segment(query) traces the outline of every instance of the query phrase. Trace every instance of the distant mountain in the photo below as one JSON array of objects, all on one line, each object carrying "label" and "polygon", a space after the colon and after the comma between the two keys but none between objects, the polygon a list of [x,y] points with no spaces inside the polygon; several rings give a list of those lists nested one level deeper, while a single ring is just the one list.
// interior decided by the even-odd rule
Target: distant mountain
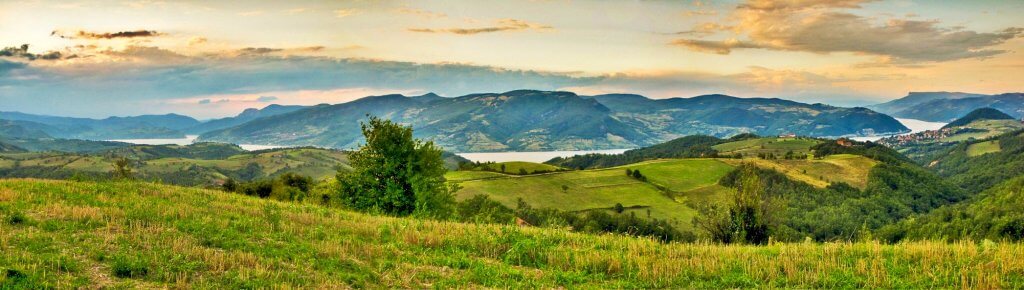
[{"label": "distant mountain", "polygon": [[957,99],[977,97],[982,97],[987,95],[958,92],[910,92],[907,96],[881,104],[866,106],[869,108],[876,111],[892,115],[893,114],[913,107],[930,101],[949,99]]},{"label": "distant mountain", "polygon": [[820,104],[808,104],[774,98],[740,98],[724,95],[704,95],[691,98],[651,99],[637,95],[612,94],[592,97],[611,109],[615,118],[633,126],[643,128],[645,132],[653,132],[658,140],[670,140],[681,136],[701,134],[723,137],[744,133],[751,133],[770,136],[791,133],[804,136],[826,136],[833,137],[849,135],[893,133],[910,131],[892,117],[863,108],[843,108]]},{"label": "distant mountain", "polygon": [[36,124],[35,128],[53,137],[95,140],[123,139],[162,138],[179,138],[185,136],[180,130],[197,125],[200,122],[190,117],[175,114],[157,115],[145,115],[129,117],[111,117],[103,119],[75,118],[27,114],[18,112],[0,112],[0,119],[4,120],[28,122]]},{"label": "distant mountain", "polygon": [[46,125],[26,121],[22,121],[0,120],[0,139],[23,138],[50,138],[51,136],[44,132]]},{"label": "distant mountain", "polygon": [[1,140],[0,141],[0,153],[12,153],[25,152],[26,150],[12,144],[7,143]]},{"label": "distant mountain", "polygon": [[934,92],[936,93],[912,93],[906,97],[885,103],[868,107],[890,115],[901,118],[906,118],[937,122],[949,122],[976,109],[988,107],[997,109],[1017,119],[1024,117],[1024,93],[1009,93],[993,95],[987,95],[959,93]]},{"label": "distant mountain", "polygon": [[608,108],[591,99],[585,99],[568,92],[521,91],[498,94],[476,94],[455,98],[443,98],[433,94],[413,97],[398,95],[373,96],[338,105],[320,105],[289,113],[257,119],[238,126],[201,135],[200,140],[240,143],[286,145],[311,145],[338,148],[353,148],[363,140],[359,125],[369,115],[379,116],[414,126],[416,137],[431,139],[449,150],[475,152],[486,151],[599,149],[636,147],[649,138],[633,127],[626,125],[611,117]]},{"label": "distant mountain", "polygon": [[976,121],[983,120],[1014,120],[1015,118],[996,109],[990,108],[981,108],[975,110],[960,118],[953,121],[942,127],[942,129],[964,126]]},{"label": "distant mountain", "polygon": [[569,92],[520,90],[501,93],[474,94],[453,98],[445,98],[432,94],[413,97],[398,95],[373,96],[342,104],[320,105],[282,114],[261,118],[233,127],[209,132],[200,136],[200,140],[245,144],[306,145],[340,148],[352,148],[362,141],[359,122],[365,120],[367,113],[414,126],[416,137],[430,139],[449,150],[465,152],[609,149],[646,146],[687,135],[702,134],[724,137],[749,132],[767,135],[790,133],[814,136],[837,136],[866,133],[903,132],[909,130],[891,117],[862,108],[841,108],[818,104],[813,105],[777,99],[747,99],[718,95],[660,100],[653,100],[637,95],[608,95],[585,97]]},{"label": "distant mountain", "polygon": [[272,104],[261,109],[250,108],[245,110],[236,116],[212,120],[201,123],[188,128],[184,129],[185,132],[191,134],[201,134],[207,132],[233,127],[255,119],[265,117],[288,113],[308,107],[306,106],[289,106]]}]

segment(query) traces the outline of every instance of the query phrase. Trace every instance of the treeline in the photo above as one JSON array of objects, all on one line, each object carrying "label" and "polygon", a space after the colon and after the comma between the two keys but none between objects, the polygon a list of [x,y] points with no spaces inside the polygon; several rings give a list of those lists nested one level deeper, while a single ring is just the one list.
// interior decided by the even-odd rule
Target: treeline
[{"label": "treeline", "polygon": [[[968,192],[979,193],[1009,179],[1024,174],[1024,130],[1020,130],[1003,134],[990,139],[967,142],[963,142],[939,155],[943,156],[935,160],[933,164],[929,164],[933,170],[941,176],[945,177]],[[968,156],[968,149],[971,145],[989,141],[998,142],[1000,151],[977,156]]]},{"label": "treeline", "polygon": [[[848,154],[859,155],[874,159],[885,163],[896,164],[908,162],[912,162],[909,158],[890,148],[880,144],[872,142],[860,142],[848,139],[841,139],[831,142],[823,142],[809,148],[814,152],[814,158],[823,158],[830,155],[841,154]],[[842,142],[850,146],[839,144]]]},{"label": "treeline", "polygon": [[[773,217],[763,219],[768,227],[769,236],[779,241],[798,241],[808,238],[819,241],[856,240],[870,237],[885,226],[895,224],[908,217],[926,213],[936,208],[964,200],[968,196],[962,190],[921,168],[908,163],[894,164],[882,163],[874,167],[869,174],[869,183],[863,191],[843,183],[835,183],[825,188],[819,188],[787,178],[783,173],[750,165],[742,165],[721,179],[720,185],[740,189],[754,186],[743,182],[748,181],[755,175],[756,187],[763,192],[757,196],[757,203],[776,204],[765,209]],[[721,208],[716,211],[704,211],[705,216],[728,216]]]},{"label": "treeline", "polygon": [[996,241],[1007,240],[1016,242],[1024,240],[1024,205],[1024,175],[1002,183],[977,195],[970,200],[957,204],[939,208],[919,217],[905,220],[897,224],[885,227],[881,234],[893,242],[904,240],[932,240],[955,241],[968,239],[973,240],[981,240],[986,239]]},{"label": "treeline", "polygon": [[737,141],[757,137],[752,134],[741,134],[725,140],[710,136],[697,135],[682,137],[663,143],[643,148],[630,150],[620,154],[598,154],[594,153],[564,158],[559,156],[544,163],[566,168],[583,169],[611,167],[635,163],[648,160],[662,158],[685,158],[718,157],[718,153],[712,146],[726,142]]},{"label": "treeline", "polygon": [[551,227],[568,229],[573,231],[591,233],[615,233],[636,236],[651,237],[661,241],[695,241],[694,233],[677,231],[667,220],[650,219],[638,217],[634,212],[624,213],[621,204],[611,209],[612,213],[605,210],[591,210],[579,212],[571,212],[542,208],[534,208],[520,199],[515,209],[508,208],[500,203],[490,199],[485,195],[478,195],[458,203],[454,220],[462,222],[509,224],[518,224],[524,226]]}]

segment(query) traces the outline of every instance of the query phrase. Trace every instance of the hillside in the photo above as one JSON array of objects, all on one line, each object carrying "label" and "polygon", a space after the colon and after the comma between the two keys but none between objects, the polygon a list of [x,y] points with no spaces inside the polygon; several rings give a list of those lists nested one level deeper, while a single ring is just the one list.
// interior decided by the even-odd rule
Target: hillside
[{"label": "hillside", "polygon": [[1019,130],[1024,129],[1024,124],[1017,120],[995,109],[983,108],[974,111],[948,124],[940,129],[884,138],[877,141],[879,143],[895,149],[901,153],[921,164],[929,164],[945,155],[945,153],[963,142],[978,143],[977,145],[971,145],[970,155],[975,156],[999,151],[998,141],[976,142]]},{"label": "hillside", "polygon": [[17,112],[0,112],[0,120],[20,121],[55,138],[98,140],[126,139],[167,138],[180,138],[185,136],[181,130],[201,123],[190,117],[175,114],[157,115],[144,115],[128,117],[112,117],[101,119],[80,118],[36,115]]},{"label": "hillside", "polygon": [[347,154],[341,151],[312,148],[288,148],[247,152],[233,145],[210,143],[200,143],[187,146],[169,145],[138,145],[90,154],[47,152],[0,154],[0,177],[25,177],[59,179],[75,178],[97,179],[101,180],[111,178],[112,164],[116,158],[129,157],[134,175],[139,179],[158,181],[173,184],[195,186],[211,186],[219,184],[229,178],[241,181],[248,181],[277,176],[289,172],[321,179],[334,176],[340,170],[347,168]]},{"label": "hillside", "polygon": [[1024,207],[1024,176],[1020,176],[1008,180],[980,193],[971,200],[937,209],[923,216],[903,222],[896,226],[886,229],[886,234],[895,240],[937,240],[954,241],[966,239],[980,240],[984,239],[1020,241],[1024,239],[1024,216],[1020,209]]},{"label": "hillside", "polygon": [[[697,214],[688,201],[704,201],[724,197],[717,193],[729,191],[717,185],[717,181],[732,169],[730,165],[711,159],[680,159],[648,161],[614,168],[563,172],[524,176],[483,176],[474,180],[459,178],[462,189],[456,193],[459,199],[467,199],[480,194],[484,194],[510,208],[515,208],[519,199],[536,206],[571,211],[605,210],[610,211],[618,203],[626,207],[625,212],[634,212],[641,217],[668,220],[675,227],[692,231],[691,219]],[[625,169],[640,170],[647,179],[643,181],[626,175]],[[460,170],[449,174],[460,177]]]},{"label": "hillside", "polygon": [[0,153],[11,153],[24,152],[25,150],[17,146],[1,141],[0,142]]},{"label": "hillside", "polygon": [[607,106],[614,112],[613,116],[627,123],[645,128],[650,132],[657,132],[663,141],[681,136],[702,134],[723,137],[744,133],[772,136],[792,133],[801,136],[833,136],[856,135],[868,133],[890,133],[910,131],[906,127],[891,117],[863,108],[843,108],[820,104],[807,104],[780,99],[752,98],[740,98],[724,95],[705,95],[688,98],[650,99],[635,95],[614,94],[592,97]]},{"label": "hillside", "polygon": [[[297,111],[254,120],[237,126],[202,134],[201,140],[249,144],[308,145],[338,148],[352,148],[359,140],[358,124],[367,114],[385,117],[397,122],[414,125],[416,137],[433,140],[447,150],[459,152],[575,150],[631,148],[655,144],[691,134],[703,134],[723,137],[748,132],[775,135],[789,132],[813,136],[834,136],[872,132],[900,132],[908,130],[893,118],[862,108],[839,108],[819,104],[811,105],[777,99],[747,99],[724,96],[705,96],[683,99],[652,100],[641,96],[622,98],[609,95],[592,97],[579,96],[570,92],[518,90],[502,93],[472,94],[454,98],[444,98],[434,95],[411,97],[392,95],[369,97],[343,104],[315,106]],[[722,116],[748,116],[736,119]]]},{"label": "hillside", "polygon": [[1018,130],[987,139],[963,142],[942,153],[934,160],[928,163],[928,167],[940,175],[946,177],[970,192],[977,193],[985,190],[999,183],[1021,175],[1024,170],[1024,131]]},{"label": "hillside", "polygon": [[249,108],[235,116],[211,120],[186,128],[183,131],[190,134],[201,134],[207,132],[233,127],[255,119],[287,113],[306,108],[306,106],[289,106],[272,104],[260,109]]},{"label": "hillside", "polygon": [[942,127],[942,129],[956,127],[965,126],[976,121],[987,120],[1015,120],[1012,116],[1006,114],[996,109],[990,108],[979,108],[953,121]]},{"label": "hillside", "polygon": [[936,122],[948,122],[965,115],[974,110],[981,108],[993,108],[1003,112],[1017,119],[1024,118],[1024,93],[1008,93],[993,95],[984,95],[957,93],[932,93],[932,97],[920,99],[915,98],[910,101],[900,101],[914,96],[913,94],[907,97],[884,104],[872,106],[882,112],[900,118],[905,118]]},{"label": "hillside", "polygon": [[867,107],[876,111],[892,115],[896,113],[931,101],[947,99],[957,99],[977,97],[982,97],[987,95],[958,92],[910,92],[907,96],[880,104],[872,105]]},{"label": "hillside", "polygon": [[932,243],[879,244],[875,243],[797,244],[776,243],[768,246],[721,246],[702,244],[663,244],[650,240],[617,236],[568,233],[561,230],[466,224],[371,216],[313,205],[279,202],[220,192],[141,183],[101,183],[19,180],[0,180],[0,215],[1,267],[0,286],[7,288],[62,288],[91,287],[128,288],[328,288],[332,287],[413,288],[471,286],[502,288],[728,288],[767,287],[819,288],[943,288],[955,285],[970,288],[1015,288],[1024,286],[1024,264],[1008,258],[1024,250],[1020,244]]}]

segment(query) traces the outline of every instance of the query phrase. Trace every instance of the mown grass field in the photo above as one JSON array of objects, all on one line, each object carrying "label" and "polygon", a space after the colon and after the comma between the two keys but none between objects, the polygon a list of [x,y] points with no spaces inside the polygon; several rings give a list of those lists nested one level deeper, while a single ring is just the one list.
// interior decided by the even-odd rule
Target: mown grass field
[{"label": "mown grass field", "polygon": [[817,187],[825,187],[834,182],[844,182],[852,186],[863,189],[867,184],[868,177],[871,168],[878,164],[878,161],[862,156],[846,154],[835,154],[821,159],[789,160],[778,159],[772,160],[766,160],[754,158],[736,159],[723,159],[723,161],[736,165],[746,162],[764,168],[770,168],[786,174],[789,177],[795,180],[804,182]]},{"label": "mown grass field", "polygon": [[[163,158],[141,161],[133,170],[143,175],[151,174],[156,175],[183,172],[194,166],[211,169],[204,172],[212,175],[210,179],[227,179],[219,170],[237,171],[253,164],[259,165],[259,177],[269,177],[281,172],[292,172],[320,179],[335,175],[339,166],[343,169],[347,167],[347,155],[342,151],[305,148],[292,148],[238,154],[225,159],[217,159],[209,160],[189,158]],[[39,153],[0,154],[0,168],[11,168],[16,162],[23,167],[36,166],[96,173],[109,173],[112,169],[113,157],[46,152]]]},{"label": "mown grass field", "polygon": [[555,171],[561,169],[560,167],[552,165],[540,163],[517,161],[512,161],[510,162],[505,162],[486,164],[481,165],[481,167],[496,171],[501,172],[501,166],[505,164],[505,173],[516,174],[520,173],[520,169],[524,170],[529,173],[532,173],[536,171]]},{"label": "mown grass field", "polygon": [[921,242],[890,245],[875,243],[806,243],[759,246],[696,244],[663,244],[651,240],[614,235],[586,235],[563,230],[468,224],[363,215],[321,206],[273,201],[215,191],[140,183],[102,183],[0,179],[0,288],[340,288],[355,287],[384,288],[557,288],[941,288],[1024,288],[1024,258],[1024,245],[1003,243],[953,243]]},{"label": "mown grass field", "polygon": [[978,120],[971,123],[964,127],[986,130],[986,132],[979,132],[959,134],[940,139],[944,142],[953,142],[966,141],[972,139],[980,140],[999,135],[1005,133],[1024,128],[1024,126],[1018,120]]},{"label": "mown grass field", "polygon": [[767,138],[757,138],[719,144],[711,147],[723,154],[722,155],[740,153],[746,156],[755,156],[760,153],[771,153],[780,157],[791,151],[797,154],[806,154],[810,153],[810,147],[822,142],[818,140],[803,138],[787,138],[769,137]]},{"label": "mown grass field", "polygon": [[[730,165],[711,159],[678,159],[649,161],[613,168],[552,173],[537,175],[471,180],[461,182],[462,189],[456,193],[459,199],[467,199],[479,194],[484,194],[514,209],[519,198],[534,207],[549,208],[571,211],[596,210],[610,209],[618,202],[641,217],[648,217],[672,221],[674,225],[684,229],[692,228],[691,221],[696,213],[685,201],[690,200],[713,200],[728,189],[717,185],[717,181],[732,169]],[[626,168],[640,171],[649,178],[647,183],[625,175]],[[658,185],[668,190],[658,189]]]},{"label": "mown grass field", "polygon": [[967,154],[971,157],[978,156],[990,153],[1000,152],[1001,148],[998,140],[992,140],[990,141],[980,142],[969,145],[967,149]]}]

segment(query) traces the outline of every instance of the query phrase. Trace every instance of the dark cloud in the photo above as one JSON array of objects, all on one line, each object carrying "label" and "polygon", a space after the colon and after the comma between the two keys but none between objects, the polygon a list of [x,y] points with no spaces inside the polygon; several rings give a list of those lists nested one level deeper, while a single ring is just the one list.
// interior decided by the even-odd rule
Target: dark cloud
[{"label": "dark cloud", "polygon": [[28,60],[34,60],[38,59],[47,60],[51,60],[62,59],[63,57],[62,53],[57,51],[51,51],[41,54],[36,54],[29,52],[29,44],[24,44],[18,47],[6,47],[0,50],[0,57],[5,57],[20,58]]},{"label": "dark cloud", "polygon": [[961,27],[942,27],[938,21],[929,21],[893,19],[881,24],[875,24],[873,19],[837,10],[856,8],[866,0],[810,0],[794,1],[772,0],[750,0],[738,7],[731,19],[740,19],[739,23],[696,27],[695,32],[731,31],[740,33],[745,39],[735,40],[680,39],[671,43],[697,51],[727,54],[734,49],[764,49],[821,53],[850,52],[884,57],[893,63],[936,62],[972,58],[983,58],[1008,52],[994,47],[1024,34],[1024,28],[1013,27],[993,32],[979,32],[967,30]]},{"label": "dark cloud", "polygon": [[103,33],[83,31],[81,30],[70,33],[54,30],[50,35],[68,39],[107,39],[130,38],[143,38],[159,36],[164,35],[156,31],[148,30],[125,31],[110,33]]},{"label": "dark cloud", "polygon": [[711,41],[691,39],[677,39],[670,44],[686,47],[692,50],[720,54],[729,54],[733,49],[742,48],[763,48],[762,46],[752,43],[735,40],[719,41]]},{"label": "dark cloud", "polygon": [[266,54],[283,51],[283,49],[273,48],[260,47],[256,48],[252,47],[240,49],[237,52],[241,55],[259,55]]},{"label": "dark cloud", "polygon": [[259,102],[270,102],[278,100],[278,98],[274,96],[261,96],[256,100]]},{"label": "dark cloud", "polygon": [[554,29],[551,26],[533,23],[515,19],[504,19],[497,22],[495,26],[471,28],[451,28],[441,29],[419,28],[409,28],[408,31],[422,33],[448,33],[460,35],[470,35],[484,33],[489,33],[506,31],[533,30],[545,30]]}]

